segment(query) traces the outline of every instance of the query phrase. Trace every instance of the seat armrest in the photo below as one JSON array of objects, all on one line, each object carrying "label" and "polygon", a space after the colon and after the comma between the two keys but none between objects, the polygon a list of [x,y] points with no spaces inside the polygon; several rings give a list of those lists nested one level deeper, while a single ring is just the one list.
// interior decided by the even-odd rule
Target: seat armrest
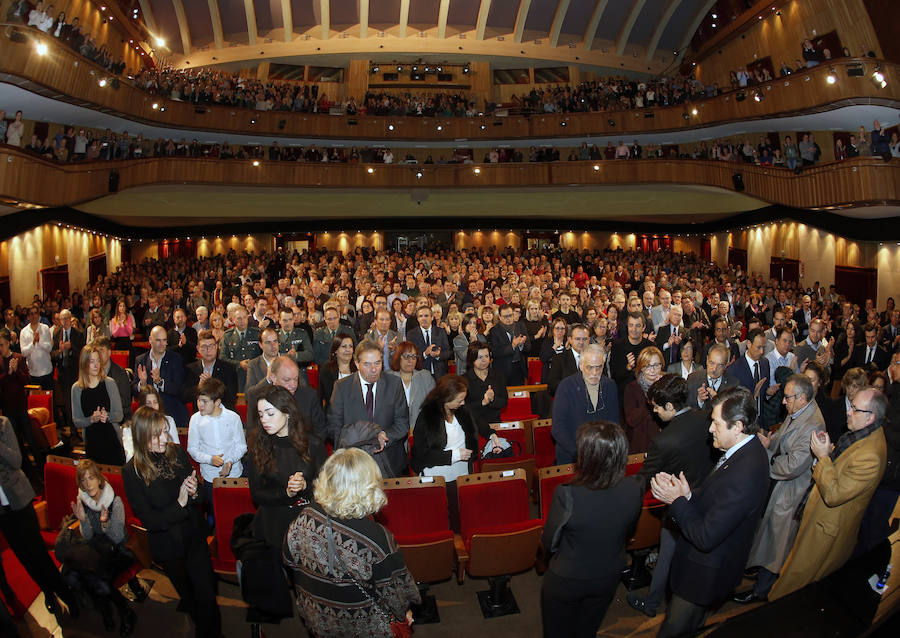
[{"label": "seat armrest", "polygon": [[456,554],[457,564],[457,582],[461,585],[464,581],[465,569],[469,559],[469,554],[462,537],[458,534],[454,534],[454,549]]},{"label": "seat armrest", "polygon": [[49,529],[48,512],[47,500],[41,500],[34,503],[33,506],[36,514],[40,529],[45,530]]}]

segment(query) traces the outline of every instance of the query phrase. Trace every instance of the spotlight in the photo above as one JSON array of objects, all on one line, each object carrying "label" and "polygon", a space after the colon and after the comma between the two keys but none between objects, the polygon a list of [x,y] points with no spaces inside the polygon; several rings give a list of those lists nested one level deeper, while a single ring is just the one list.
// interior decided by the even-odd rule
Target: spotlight
[{"label": "spotlight", "polygon": [[691,112],[692,115],[697,116],[698,114],[698,110],[697,108],[693,108]]},{"label": "spotlight", "polygon": [[46,43],[40,42],[36,44],[36,51],[38,55],[43,56],[47,54],[48,50]]},{"label": "spotlight", "polygon": [[394,130],[394,126],[393,124],[389,124],[387,128],[388,128],[389,131],[393,131]]},{"label": "spotlight", "polygon": [[716,13],[714,13],[710,16],[714,19],[718,19],[716,18],[718,17]]},{"label": "spotlight", "polygon": [[883,73],[879,70],[877,68],[873,75],[874,80],[875,79],[876,83],[881,83],[885,81],[885,79]]},{"label": "spotlight", "polygon": [[833,72],[831,72],[827,75],[826,80],[828,84],[835,84],[837,80],[837,75]]},{"label": "spotlight", "polygon": [[756,102],[760,102],[764,100],[764,96],[761,92],[757,91],[754,95],[754,98],[753,98]]},{"label": "spotlight", "polygon": [[413,65],[412,68],[413,73],[418,72],[418,65]]},{"label": "spotlight", "polygon": [[560,122],[560,126],[562,127],[566,127],[567,126],[567,122],[563,120],[563,121]]},{"label": "spotlight", "polygon": [[600,166],[596,164],[592,166],[594,171],[598,171],[600,170]]},{"label": "spotlight", "polygon": [[442,73],[443,71],[441,64],[436,67],[436,69],[438,73]]},{"label": "spotlight", "polygon": [[486,130],[486,128],[487,128],[485,124],[481,124],[483,125],[480,125],[480,129],[482,130]]},{"label": "spotlight", "polygon": [[481,171],[481,169],[477,167],[473,169],[474,174],[476,175],[480,175]]},{"label": "spotlight", "polygon": [[415,175],[417,179],[422,179],[423,175],[423,173],[420,169],[419,171],[416,171]]},{"label": "spotlight", "polygon": [[373,174],[374,172],[374,168],[370,167],[369,167],[366,169],[368,174]]},{"label": "spotlight", "polygon": [[397,69],[398,72],[402,72],[403,68],[403,66],[398,64]]},{"label": "spotlight", "polygon": [[468,64],[467,62],[463,69],[463,74],[469,74],[470,70],[469,62]]},{"label": "spotlight", "polygon": [[252,162],[252,166],[257,167],[261,164],[260,163],[259,160],[255,160]]},{"label": "spotlight", "polygon": [[615,127],[616,125],[615,121],[612,119],[608,119],[608,125],[611,127]]},{"label": "spotlight", "polygon": [[161,37],[157,36],[156,38],[155,36],[155,43],[157,47],[164,47],[165,45],[165,39]]},{"label": "spotlight", "polygon": [[107,84],[107,80],[104,78],[99,80],[98,84],[101,88],[106,86]]},{"label": "spotlight", "polygon": [[442,131],[443,129],[442,125],[437,125],[436,129],[438,130],[436,131]]},{"label": "spotlight", "polygon": [[712,29],[717,27],[717,25],[715,22],[711,24]]},{"label": "spotlight", "polygon": [[153,110],[157,110],[159,108],[159,104],[155,102],[151,105],[151,107]]}]

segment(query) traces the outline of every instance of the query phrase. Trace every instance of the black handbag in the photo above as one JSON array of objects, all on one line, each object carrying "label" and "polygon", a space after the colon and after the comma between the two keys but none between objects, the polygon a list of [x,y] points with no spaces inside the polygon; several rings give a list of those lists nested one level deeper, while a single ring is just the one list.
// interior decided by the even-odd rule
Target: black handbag
[{"label": "black handbag", "polygon": [[[507,458],[517,457],[522,455],[522,449],[521,445],[518,441],[512,440],[507,442],[509,445],[499,451],[495,452],[493,450],[483,455],[481,460],[491,460]],[[488,442],[487,446],[491,446],[490,442]]]}]

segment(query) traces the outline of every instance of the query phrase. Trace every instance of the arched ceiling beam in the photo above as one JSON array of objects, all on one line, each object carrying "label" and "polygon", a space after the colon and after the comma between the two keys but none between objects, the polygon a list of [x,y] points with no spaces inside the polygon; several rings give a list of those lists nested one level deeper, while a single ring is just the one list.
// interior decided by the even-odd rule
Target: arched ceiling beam
[{"label": "arched ceiling beam", "polygon": [[150,3],[150,0],[138,0],[139,5],[145,21],[150,30],[152,31],[155,36],[159,36],[158,28],[152,10]]},{"label": "arched ceiling beam", "polygon": [[677,63],[682,59],[687,48],[705,16],[711,9],[715,2],[715,0],[707,0],[703,7],[694,18],[689,29],[685,32],[685,36],[682,42],[674,61]]},{"label": "arched ceiling beam", "polygon": [[484,40],[486,25],[492,2],[492,0],[481,0],[480,6],[477,18],[476,27],[476,40]]},{"label": "arched ceiling beam", "polygon": [[681,4],[682,0],[668,0],[668,3],[663,13],[662,13],[654,30],[647,48],[646,60],[650,61],[655,53],[662,35],[676,9]]},{"label": "arched ceiling beam", "polygon": [[252,46],[257,44],[257,26],[254,3],[253,0],[244,0],[248,35],[248,43]]},{"label": "arched ceiling beam", "polygon": [[437,29],[437,35],[438,39],[444,39],[446,36],[446,29],[449,10],[450,0],[441,0],[439,8],[439,13]]},{"label": "arched ceiling beam", "polygon": [[549,37],[551,47],[557,47],[561,29],[570,3],[570,0],[559,0],[550,32]]},{"label": "arched ceiling beam", "polygon": [[622,56],[635,23],[646,1],[647,0],[635,0],[635,1],[622,27],[617,43],[616,52],[618,56]]},{"label": "arched ceiling beam", "polygon": [[587,52],[591,50],[602,16],[608,4],[608,0],[596,0],[595,6],[586,30],[584,38],[584,48]]},{"label": "arched ceiling beam", "polygon": [[224,41],[222,24],[220,12],[218,5],[217,0],[208,0],[208,5],[213,31],[215,46],[218,49],[222,49],[224,45]]},{"label": "arched ceiling beam", "polygon": [[281,0],[283,24],[284,28],[284,42],[291,42],[293,38],[293,26],[292,9],[290,0]]},{"label": "arched ceiling beam", "polygon": [[359,0],[359,10],[360,38],[365,40],[368,36],[369,3],[369,0]]},{"label": "arched ceiling beam", "polygon": [[515,24],[514,38],[514,42],[518,43],[522,42],[525,25],[527,17],[531,4],[531,0],[520,0],[519,7]]},{"label": "arched ceiling beam", "polygon": [[175,11],[181,37],[183,50],[185,56],[190,55],[191,51],[191,42],[188,24],[182,0],[173,0],[174,9]]},{"label": "arched ceiling beam", "polygon": [[407,35],[407,29],[409,14],[409,10],[410,0],[401,0],[400,5],[399,23],[398,36],[404,39]]}]

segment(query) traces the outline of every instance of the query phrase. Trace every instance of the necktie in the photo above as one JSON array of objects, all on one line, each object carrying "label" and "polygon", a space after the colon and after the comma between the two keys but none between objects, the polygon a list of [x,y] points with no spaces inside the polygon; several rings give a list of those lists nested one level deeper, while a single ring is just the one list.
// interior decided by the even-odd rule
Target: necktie
[{"label": "necktie", "polygon": [[708,387],[709,387],[714,390],[712,391],[717,391],[718,387],[718,380],[716,379],[709,378],[708,381]]},{"label": "necktie", "polygon": [[431,344],[430,339],[430,330],[426,329],[423,333],[424,335],[425,349],[429,348]]},{"label": "necktie", "polygon": [[[677,344],[673,344],[670,348],[670,362],[673,363],[677,360],[676,358]],[[677,326],[673,330],[673,336],[677,337]]]},{"label": "necktie", "polygon": [[873,352],[874,348],[870,345],[867,349],[866,365],[872,362],[873,356]]},{"label": "necktie", "polygon": [[754,383],[758,383],[760,379],[760,377],[759,362],[755,362],[754,365]]},{"label": "necktie", "polygon": [[727,460],[727,456],[723,453],[721,457],[720,457],[713,470],[714,471],[718,470]]},{"label": "necktie", "polygon": [[370,422],[374,422],[374,405],[373,384],[369,383],[366,383],[366,396],[365,401],[366,407],[367,417]]}]

